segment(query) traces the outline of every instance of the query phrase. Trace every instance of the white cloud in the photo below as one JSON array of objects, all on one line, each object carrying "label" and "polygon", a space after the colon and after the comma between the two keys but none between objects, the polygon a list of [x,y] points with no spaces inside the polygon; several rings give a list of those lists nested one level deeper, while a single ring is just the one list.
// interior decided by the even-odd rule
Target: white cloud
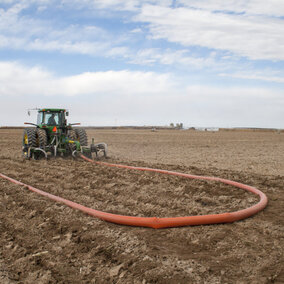
[{"label": "white cloud", "polygon": [[[215,61],[214,54],[212,54],[207,57],[203,57],[193,56],[189,55],[189,51],[184,49],[182,50],[162,49],[158,48],[150,48],[144,49],[139,50],[134,54],[129,55],[130,61],[132,63],[143,65],[153,65],[157,63],[165,65],[177,65],[185,67],[193,68],[198,69],[202,69],[208,66],[216,69],[220,68],[222,64]],[[222,69],[225,69],[225,66],[223,64]]]},{"label": "white cloud", "polygon": [[[269,5],[264,1],[239,1],[229,0],[225,3],[221,1],[183,1],[185,7],[175,8],[171,7],[172,1],[165,1],[111,0],[105,1],[99,0],[71,1],[61,2],[61,5],[73,5],[73,11],[80,13],[80,8],[87,9],[94,13],[99,9],[106,10],[122,10],[131,11],[134,16],[127,19],[127,21],[145,22],[148,26],[151,35],[150,39],[163,39],[180,44],[182,47],[177,50],[147,48],[143,49],[135,48],[128,44],[135,40],[135,36],[147,36],[147,29],[137,27],[122,34],[112,34],[108,31],[96,26],[79,24],[73,25],[63,23],[59,28],[53,20],[44,20],[31,16],[25,16],[20,13],[30,5],[55,5],[54,1],[31,1],[26,0],[22,1],[12,1],[12,5],[8,10],[0,9],[0,47],[19,50],[56,51],[64,53],[71,53],[96,56],[130,58],[130,63],[141,64],[151,64],[158,63],[167,65],[188,66],[192,68],[200,68],[209,67],[213,70],[227,68],[229,61],[233,62],[235,56],[245,56],[252,59],[284,60],[284,50],[283,20],[263,15],[259,16],[251,15],[253,6],[265,13],[265,8],[282,13],[283,4],[275,0],[275,5]],[[219,50],[219,54],[226,50],[227,60],[216,60],[199,50],[199,54],[189,55],[192,46]],[[246,11],[247,15],[235,15],[224,13],[224,10],[235,12]],[[223,12],[213,13],[214,10],[220,10],[223,6]],[[274,7],[279,5],[279,9],[268,7]]]},{"label": "white cloud", "polygon": [[0,62],[0,96],[16,96],[37,95],[39,94],[47,96],[69,96],[92,95],[102,94],[107,95],[123,94],[128,95],[146,95],[167,93],[174,90],[175,86],[171,80],[169,74],[159,74],[151,72],[127,71],[129,70],[98,72],[88,72],[73,76],[63,77],[57,78],[51,73],[38,67],[29,68],[14,62]]},{"label": "white cloud", "polygon": [[59,82],[66,95],[71,95],[90,94],[94,95],[98,94],[111,95],[115,96],[116,94],[149,96],[156,94],[168,93],[170,90],[174,90],[173,84],[170,80],[170,75],[166,74],[159,74],[151,72],[141,72],[124,70],[122,71],[112,71],[89,73],[84,73],[79,75],[67,77],[60,80]]},{"label": "white cloud", "polygon": [[155,124],[164,125],[173,122],[182,122],[186,125],[205,126],[227,126],[282,127],[284,102],[283,94],[280,90],[256,87],[213,86],[203,85],[192,85],[184,81],[179,81],[172,74],[162,74],[151,72],[141,72],[128,70],[84,73],[73,76],[57,77],[50,72],[39,67],[29,67],[13,62],[0,62],[0,125],[23,124],[23,115],[24,109],[38,106],[47,107],[62,107],[69,108],[72,114],[72,121],[80,121],[85,125],[100,125],[127,124],[148,125]]},{"label": "white cloud", "polygon": [[244,72],[228,73],[220,73],[219,76],[228,77],[239,78],[243,79],[258,80],[272,82],[280,83],[284,83],[284,76],[280,74],[276,73],[272,71],[266,72],[261,72],[253,71],[249,72],[243,71]]},{"label": "white cloud", "polygon": [[191,1],[185,0],[180,0],[179,3],[187,7],[191,7],[208,10],[213,11],[226,11],[236,13],[257,14],[275,16],[284,16],[284,1],[280,0],[268,0],[270,1],[264,0],[225,0],[227,1],[219,0],[189,0]]},{"label": "white cloud", "polygon": [[6,10],[0,9],[0,47],[5,48],[22,50],[53,51],[59,51],[63,53],[72,53],[88,55],[102,55],[107,57],[116,56],[122,56],[128,52],[128,48],[120,45],[120,38],[113,38],[111,34],[105,30],[99,27],[90,25],[67,25],[59,28],[51,21],[46,21],[26,16],[21,16],[21,11],[28,7],[28,1],[23,1],[12,6]]},{"label": "white cloud", "polygon": [[[106,57],[123,60],[119,62],[145,65],[159,69],[164,65],[172,65],[174,70],[185,70],[189,72],[195,69],[204,70],[223,76],[246,79],[253,79],[283,83],[283,72],[274,70],[272,65],[270,72],[260,72],[261,67],[254,67],[252,61],[245,60],[239,57],[244,55],[250,59],[266,59],[274,61],[284,60],[284,36],[282,31],[283,20],[271,17],[283,14],[283,1],[240,0],[216,1],[207,0],[201,1],[196,0],[177,2],[177,8],[173,8],[172,1],[104,0],[74,0],[57,2],[53,0],[37,0],[9,1],[4,2],[12,5],[8,10],[0,9],[0,48],[5,48],[30,51],[55,52]],[[119,22],[132,21],[138,22],[128,30],[116,33],[94,25],[81,23],[71,24],[64,21],[56,23],[53,18],[42,20],[36,12],[30,13],[21,13],[32,4],[33,8],[42,7],[46,9],[52,5],[62,9],[68,5],[71,13],[78,11],[78,19],[84,18],[84,13],[88,11],[88,16],[99,13],[98,9],[116,11],[128,11],[127,18],[119,13],[115,14]],[[166,43],[158,49],[152,39],[162,39],[179,44],[175,47]],[[236,13],[245,12],[245,15],[229,14],[225,11]],[[146,37],[145,44],[137,45]],[[207,48],[205,52],[200,46]],[[275,64],[276,68],[283,67]],[[147,24],[140,25],[142,21]],[[246,72],[242,70],[251,70]]]},{"label": "white cloud", "polygon": [[85,1],[79,0],[66,0],[68,1],[63,1],[68,5],[72,5],[72,6],[76,5],[88,7],[92,7],[96,8],[109,10],[109,9],[117,11],[130,11],[134,12],[139,10],[143,5],[147,4],[151,4],[155,5],[164,6],[166,7],[171,5],[172,4],[172,0],[143,0],[145,1],[137,0],[83,0]]},{"label": "white cloud", "polygon": [[283,20],[264,16],[259,16],[237,15],[222,13],[214,13],[204,10],[199,10],[181,7],[177,8],[162,7],[151,5],[144,5],[141,10],[141,13],[135,17],[136,21],[144,22],[149,24],[149,28],[153,39],[165,39],[171,42],[179,43],[184,46],[198,46],[221,50],[226,50],[238,55],[247,57],[253,59],[284,60],[284,52],[283,54],[284,44]]},{"label": "white cloud", "polygon": [[[145,22],[149,27],[152,39],[163,39],[180,44],[185,47],[198,46],[219,50],[225,50],[239,56],[244,56],[254,60],[262,59],[273,60],[284,60],[284,43],[283,20],[272,16],[284,16],[284,1],[276,0],[267,1],[261,0],[238,1],[234,0],[223,1],[219,0],[208,0],[200,1],[194,0],[177,2],[185,6],[177,8],[171,7],[173,1],[159,1],[149,0],[145,1],[133,0],[83,0],[61,1],[62,8],[66,5],[72,6],[73,10],[87,9],[96,13],[97,9],[109,11],[131,11],[133,16],[126,20],[131,21]],[[127,41],[123,35],[117,36],[95,26],[73,25],[57,28],[52,19],[46,21],[21,15],[22,11],[31,5],[37,5],[37,7],[46,7],[57,3],[53,1],[31,1],[26,0],[22,1],[7,1],[12,5],[8,10],[0,9],[0,33],[2,38],[0,46],[5,47],[30,50],[46,50],[77,53],[93,55],[112,54],[122,56],[130,49],[126,47]],[[142,30],[138,27],[128,32],[133,35]],[[111,48],[121,49],[123,53],[117,53]],[[246,14],[233,14],[242,12]]]}]

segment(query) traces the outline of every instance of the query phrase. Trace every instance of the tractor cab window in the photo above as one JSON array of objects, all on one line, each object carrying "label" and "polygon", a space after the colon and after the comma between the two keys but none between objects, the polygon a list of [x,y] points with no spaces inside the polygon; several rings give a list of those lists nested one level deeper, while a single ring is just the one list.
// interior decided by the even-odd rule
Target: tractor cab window
[{"label": "tractor cab window", "polygon": [[45,123],[48,125],[57,125],[59,124],[58,113],[46,113],[45,116]]},{"label": "tractor cab window", "polygon": [[61,124],[61,113],[49,112],[51,113],[46,112],[45,114],[44,112],[43,119],[43,123],[49,125],[57,125]]},{"label": "tractor cab window", "polygon": [[54,112],[44,111],[38,113],[38,118],[37,123],[40,124],[44,124],[52,126],[55,125],[62,125],[64,122],[64,113],[62,112]]}]

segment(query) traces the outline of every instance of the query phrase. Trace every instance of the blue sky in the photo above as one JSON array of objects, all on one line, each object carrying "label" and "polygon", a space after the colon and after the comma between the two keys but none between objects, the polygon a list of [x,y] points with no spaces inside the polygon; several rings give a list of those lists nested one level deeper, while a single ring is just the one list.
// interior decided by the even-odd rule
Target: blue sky
[{"label": "blue sky", "polygon": [[283,128],[284,123],[284,0],[224,0],[182,0],[178,1],[158,0],[68,0],[55,1],[51,0],[0,0],[0,125],[22,125],[27,119],[26,112],[27,108],[44,107],[63,107],[69,109],[71,122],[80,121],[84,125],[168,125],[172,122],[183,122],[185,126],[230,127],[268,127]]}]

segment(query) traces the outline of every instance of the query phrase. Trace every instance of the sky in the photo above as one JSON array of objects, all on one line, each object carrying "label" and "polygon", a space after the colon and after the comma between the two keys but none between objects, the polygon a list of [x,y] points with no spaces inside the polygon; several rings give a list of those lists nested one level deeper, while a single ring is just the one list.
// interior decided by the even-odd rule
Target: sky
[{"label": "sky", "polygon": [[164,126],[173,123],[182,123],[188,127],[255,127],[284,128],[284,0],[278,0],[143,0],[0,0],[0,126],[22,125],[26,121],[35,122],[35,116],[27,117],[27,110],[35,108],[59,107],[69,109],[69,122],[81,122],[82,126],[156,125]]}]

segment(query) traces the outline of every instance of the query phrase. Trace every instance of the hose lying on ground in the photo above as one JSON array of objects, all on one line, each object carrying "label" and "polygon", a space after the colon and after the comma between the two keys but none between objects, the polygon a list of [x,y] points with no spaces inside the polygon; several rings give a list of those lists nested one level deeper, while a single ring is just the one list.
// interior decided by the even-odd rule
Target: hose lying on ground
[{"label": "hose lying on ground", "polygon": [[203,215],[196,216],[174,217],[163,218],[153,217],[138,217],[121,215],[104,212],[89,208],[77,203],[46,192],[16,180],[0,173],[0,177],[8,180],[14,183],[25,187],[31,191],[47,197],[55,201],[60,202],[68,206],[88,214],[106,221],[118,224],[133,226],[149,227],[157,229],[160,228],[177,227],[193,225],[215,224],[220,223],[229,223],[243,219],[251,216],[262,210],[266,207],[268,200],[265,194],[259,190],[253,187],[240,183],[225,179],[214,177],[209,177],[193,175],[165,170],[131,166],[110,163],[92,160],[82,155],[80,156],[85,160],[97,164],[106,166],[136,170],[145,171],[178,176],[185,178],[214,181],[217,181],[243,189],[253,193],[260,197],[260,201],[256,204],[248,208],[234,212],[217,214]]}]

